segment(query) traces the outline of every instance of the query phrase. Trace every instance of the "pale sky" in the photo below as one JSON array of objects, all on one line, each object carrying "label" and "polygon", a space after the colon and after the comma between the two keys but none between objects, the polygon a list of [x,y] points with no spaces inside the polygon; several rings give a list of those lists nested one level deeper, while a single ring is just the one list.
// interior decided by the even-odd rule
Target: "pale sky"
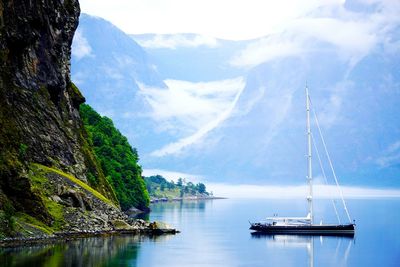
[{"label": "pale sky", "polygon": [[[106,0],[80,0],[82,12],[102,17],[110,21],[127,33],[135,34],[146,33],[157,33],[161,34],[172,33],[197,33],[224,39],[239,40],[258,38],[271,33],[279,32],[298,19],[318,15],[341,11],[345,1],[341,0],[240,0],[133,0],[116,0],[112,1]],[[376,0],[357,0],[352,2],[366,3],[377,2]]]}]

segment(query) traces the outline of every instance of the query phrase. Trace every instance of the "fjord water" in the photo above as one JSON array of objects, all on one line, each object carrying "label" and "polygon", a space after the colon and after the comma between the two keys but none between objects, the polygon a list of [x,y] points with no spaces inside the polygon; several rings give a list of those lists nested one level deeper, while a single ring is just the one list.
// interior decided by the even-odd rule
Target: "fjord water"
[{"label": "fjord water", "polygon": [[[88,238],[65,243],[0,250],[0,266],[205,266],[311,266],[311,261],[317,266],[400,266],[400,199],[384,199],[354,199],[348,201],[348,207],[357,224],[355,238],[337,237],[283,236],[258,236],[250,234],[248,220],[255,221],[277,212],[281,215],[302,216],[306,211],[304,200],[254,200],[232,199],[163,203],[153,205],[150,220],[166,221],[180,230],[180,234],[155,237],[123,236]],[[315,212],[321,214],[317,219],[334,220],[333,210],[329,201],[321,200],[316,202]]]}]

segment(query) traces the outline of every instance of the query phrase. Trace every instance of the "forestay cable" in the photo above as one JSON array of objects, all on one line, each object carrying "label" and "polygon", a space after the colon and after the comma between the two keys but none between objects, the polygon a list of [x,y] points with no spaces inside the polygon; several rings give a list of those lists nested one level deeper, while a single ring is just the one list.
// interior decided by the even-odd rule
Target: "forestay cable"
[{"label": "forestay cable", "polygon": [[[313,143],[317,156],[322,173],[326,184],[328,185],[327,177],[326,176],[322,162],[320,156],[319,151],[316,145],[315,140],[312,134],[311,133]],[[340,225],[341,223],[341,222],[336,206],[336,201],[333,199],[331,199],[334,210],[339,223]]]},{"label": "forestay cable", "polygon": [[[333,176],[335,180],[336,185],[341,197],[344,208],[347,216],[349,220],[350,223],[351,221],[351,220],[345,201],[343,195],[343,193],[339,185],[338,181],[332,162],[326,146],[326,144],[320,128],[319,121],[315,111],[314,108],[312,108],[314,117],[316,122],[316,123],[319,133],[325,152],[330,165]],[[310,98],[309,96],[309,100],[311,104],[311,106],[313,106]]]}]

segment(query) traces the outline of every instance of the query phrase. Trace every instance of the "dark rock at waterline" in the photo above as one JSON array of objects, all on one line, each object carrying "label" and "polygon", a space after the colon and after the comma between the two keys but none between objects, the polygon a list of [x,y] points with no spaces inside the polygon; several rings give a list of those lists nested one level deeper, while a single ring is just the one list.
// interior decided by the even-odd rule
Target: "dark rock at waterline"
[{"label": "dark rock at waterline", "polygon": [[85,238],[95,236],[122,235],[148,235],[150,236],[168,234],[175,234],[180,233],[180,231],[160,222],[148,222],[138,219],[140,220],[134,220],[127,223],[127,221],[113,221],[117,226],[109,230],[93,230],[71,231],[58,232],[51,235],[38,235],[30,237],[10,238],[5,238],[0,240],[0,247],[12,247],[36,244],[43,244],[62,241],[68,241],[80,238]]}]

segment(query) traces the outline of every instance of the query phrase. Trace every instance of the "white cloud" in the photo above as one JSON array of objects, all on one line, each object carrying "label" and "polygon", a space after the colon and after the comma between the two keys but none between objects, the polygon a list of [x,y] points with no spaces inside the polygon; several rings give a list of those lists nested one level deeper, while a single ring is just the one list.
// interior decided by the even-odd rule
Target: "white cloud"
[{"label": "white cloud", "polygon": [[167,179],[168,180],[172,180],[176,182],[179,178],[183,178],[186,179],[191,182],[195,183],[200,181],[204,179],[205,178],[201,175],[190,174],[182,172],[171,171],[159,169],[143,169],[143,171],[142,175],[147,177],[149,176],[160,175]]},{"label": "white cloud", "polygon": [[[350,2],[342,0],[286,0],[276,1],[254,0],[240,0],[234,1],[224,0],[214,1],[210,0],[196,1],[164,0],[116,0],[112,2],[105,0],[92,1],[88,0],[80,0],[82,12],[99,16],[111,21],[126,32],[135,34],[150,33],[168,34],[175,33],[195,33],[222,38],[237,40],[252,39],[282,31],[287,25],[298,19],[313,16],[327,17],[338,16],[347,19],[350,15],[345,12],[347,6],[356,3],[359,7],[353,16],[360,20],[366,17],[374,17],[375,20],[398,21],[399,7],[399,1],[395,0],[357,1]],[[384,12],[384,16],[379,15],[380,11]],[[332,33],[341,34],[339,30]],[[339,29],[348,32],[345,28]],[[354,32],[356,37],[358,32]]]},{"label": "white cloud", "polygon": [[[223,110],[222,113],[218,113],[214,118],[204,125],[199,128],[195,133],[181,139],[175,142],[169,144],[155,151],[153,151],[151,155],[158,157],[166,156],[167,155],[180,153],[185,148],[191,145],[200,141],[211,131],[217,127],[230,116],[245,86],[244,80],[241,78],[235,79],[237,83],[234,83],[237,85],[236,89],[240,89],[236,93],[234,100],[230,103],[229,107]],[[219,87],[218,91],[225,93],[231,90],[226,90],[225,87]],[[205,90],[206,95],[210,91]]]},{"label": "white cloud", "polygon": [[321,44],[327,44],[333,46],[338,55],[341,59],[349,62],[351,66],[355,65],[358,61],[380,44],[383,44],[389,48],[392,44],[387,37],[395,27],[399,25],[400,21],[400,17],[394,15],[394,12],[400,13],[400,4],[388,1],[376,4],[378,7],[369,13],[363,13],[346,10],[342,2],[334,3],[323,7],[316,5],[314,9],[305,16],[299,17],[287,22],[280,30],[268,36],[250,43],[247,48],[240,52],[231,60],[231,64],[235,66],[250,67],[282,57],[293,56],[300,56],[305,53],[320,49]]},{"label": "white cloud", "polygon": [[257,88],[259,89],[254,88],[254,93],[255,93],[251,98],[246,101],[244,101],[241,105],[240,109],[235,109],[233,115],[236,115],[243,116],[249,113],[256,105],[258,103],[262,100],[266,93],[266,88],[265,86],[261,86]]},{"label": "white cloud", "polygon": [[302,19],[298,19],[286,28],[284,32],[268,36],[251,43],[230,61],[232,65],[250,67],[279,58],[291,56],[301,56],[305,53],[319,49],[322,43],[328,44],[334,46],[337,50],[338,54],[343,60],[347,60],[353,65],[375,47],[378,42],[378,38],[375,34],[375,25],[370,22],[344,21],[332,18],[306,18]]},{"label": "white cloud", "polygon": [[[320,125],[328,128],[332,126],[336,123],[345,118],[341,113],[343,101],[346,97],[349,91],[353,86],[352,82],[346,81],[344,82],[340,82],[332,87],[327,89],[329,96],[328,98],[322,99],[320,103],[312,102],[312,107],[316,114],[317,114]],[[313,100],[312,95],[310,100]]]},{"label": "white cloud", "polygon": [[187,35],[183,34],[171,35],[161,35],[157,34],[152,37],[152,39],[144,40],[139,39],[135,40],[142,46],[148,48],[164,48],[175,49],[179,47],[197,47],[202,46],[209,47],[213,48],[218,46],[218,42],[216,38],[211,37],[202,35]]},{"label": "white cloud", "polygon": [[395,0],[376,0],[350,2],[342,0],[319,1],[315,0],[287,0],[275,1],[253,0],[240,0],[236,1],[222,0],[217,1],[207,0],[200,1],[160,0],[141,1],[137,0],[116,0],[112,2],[101,0],[95,1],[81,0],[81,7],[83,12],[103,17],[109,20],[128,33],[140,34],[145,33],[167,34],[194,33],[199,35],[170,35],[166,36],[156,35],[154,39],[143,42],[142,45],[150,47],[166,47],[170,48],[205,45],[213,47],[219,44],[214,38],[205,36],[211,36],[224,39],[245,40],[266,37],[249,45],[249,47],[234,57],[231,61],[232,65],[249,67],[281,57],[300,55],[318,48],[322,43],[329,44],[336,48],[339,57],[353,65],[378,45],[383,44],[389,49],[396,51],[395,41],[387,37],[400,22],[400,2]]},{"label": "white cloud", "polygon": [[86,38],[85,38],[81,29],[77,29],[74,36],[74,40],[72,46],[72,55],[78,60],[82,59],[82,58],[90,56],[95,56],[91,53],[92,49],[89,44]]},{"label": "white cloud", "polygon": [[300,43],[292,39],[292,36],[278,35],[275,35],[267,37],[258,40],[248,45],[245,49],[241,51],[232,59],[230,63],[234,66],[247,66],[251,67],[259,64],[279,58],[290,56],[299,55],[304,49]]},{"label": "white cloud", "polygon": [[[206,183],[208,191],[213,191],[214,195],[223,197],[236,198],[280,199],[303,198],[308,195],[308,186],[290,186],[268,185],[263,186],[257,185],[241,184],[237,185],[218,183]],[[365,198],[388,197],[400,197],[400,190],[396,189],[380,189],[361,187],[341,186],[345,198]],[[314,198],[339,198],[340,195],[336,186],[330,185],[314,185]]]},{"label": "white cloud", "polygon": [[214,0],[192,1],[170,0],[116,0],[112,2],[104,0],[99,0],[95,2],[88,0],[80,0],[82,12],[106,18],[128,33],[140,34],[145,33],[159,33],[163,34],[178,33],[197,33],[205,35],[229,39],[247,39],[256,38],[270,33],[287,21],[305,14],[319,6],[323,6],[342,1],[334,0],[329,1],[303,0],[286,0],[276,1],[254,0],[240,0],[234,1],[226,0],[212,1]]},{"label": "white cloud", "polygon": [[245,84],[243,77],[237,77],[239,78],[218,81],[193,83],[188,81],[168,80],[164,81],[168,88],[166,89],[154,88],[139,84],[141,92],[153,109],[150,115],[154,120],[160,122],[160,127],[165,130],[169,129],[173,131],[179,130],[180,133],[188,134],[198,130],[213,121],[228,109],[229,109],[237,94],[244,88]]},{"label": "white cloud", "polygon": [[398,153],[390,155],[379,157],[376,161],[376,162],[379,166],[383,168],[388,167],[393,164],[400,164],[400,152],[398,152]]},{"label": "white cloud", "polygon": [[376,164],[377,164],[382,168],[388,167],[394,164],[400,164],[400,140],[388,145],[386,149],[383,151],[382,155],[375,160]]},{"label": "white cloud", "polygon": [[[115,68],[106,64],[104,64],[100,66],[97,67],[101,70],[101,73],[104,73],[107,77],[116,81],[119,81],[124,80],[125,77],[124,76],[120,71],[118,68]],[[109,88],[110,91],[114,91],[116,89],[112,88]]]}]

